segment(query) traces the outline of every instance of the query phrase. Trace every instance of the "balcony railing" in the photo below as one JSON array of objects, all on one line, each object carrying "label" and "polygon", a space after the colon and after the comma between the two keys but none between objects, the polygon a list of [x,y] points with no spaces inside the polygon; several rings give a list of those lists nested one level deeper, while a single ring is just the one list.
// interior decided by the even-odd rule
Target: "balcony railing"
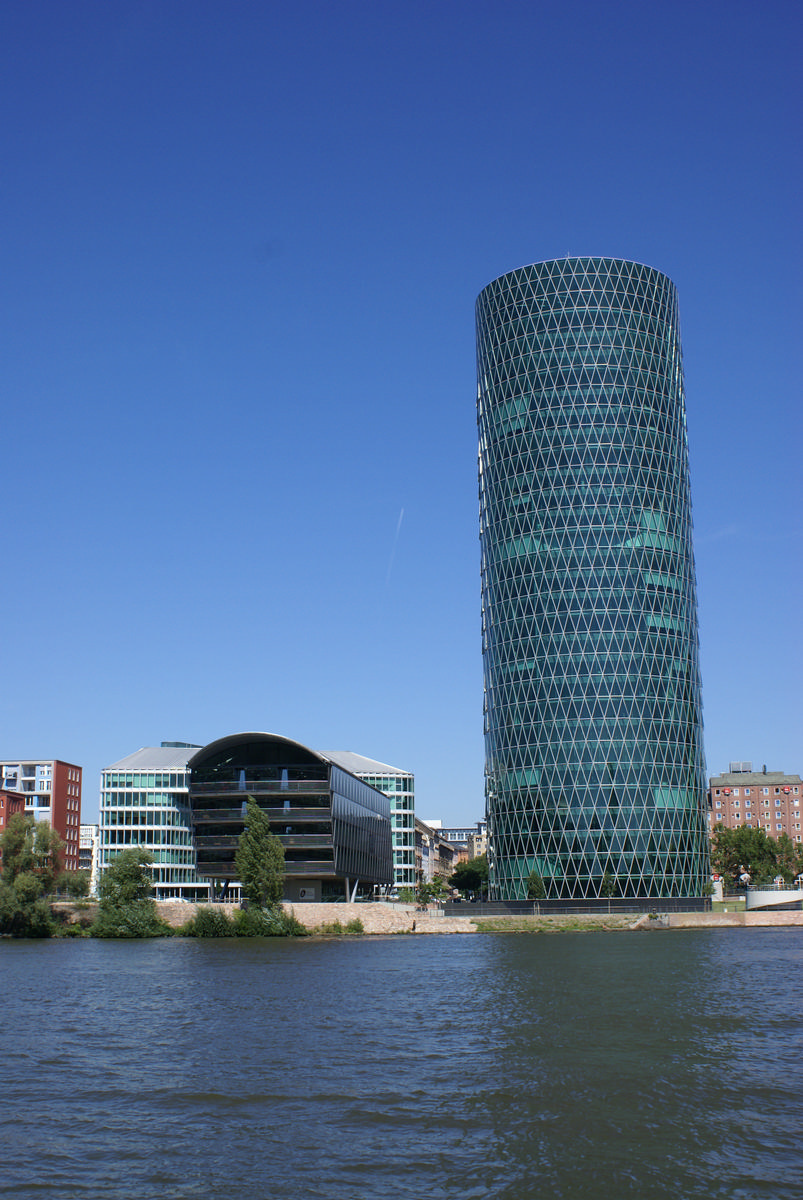
[{"label": "balcony railing", "polygon": [[[262,810],[272,825],[290,824],[299,821],[319,821],[328,819],[328,805],[302,808],[295,807],[281,808],[267,808]],[[233,823],[241,826],[243,819],[243,810],[239,807],[234,809],[196,809],[193,813],[193,824],[198,827],[220,823]]]},{"label": "balcony railing", "polygon": [[[335,877],[334,865],[332,861],[309,860],[305,861],[287,862],[284,875],[288,878],[308,877],[331,878]],[[235,878],[233,860],[228,860],[222,861],[198,861],[196,874],[203,879],[214,878]]]},{"label": "balcony railing", "polygon": [[[332,850],[332,837],[321,834],[309,835],[279,835],[282,845],[285,849]],[[239,837],[226,835],[220,836],[212,834],[201,834],[196,840],[196,848],[203,851],[229,849],[237,850],[239,843]]]},{"label": "balcony railing", "polygon": [[311,793],[318,792],[329,793],[329,784],[327,780],[252,780],[245,783],[237,781],[193,782],[190,790],[193,795],[241,793],[244,799],[249,794],[286,793]]}]

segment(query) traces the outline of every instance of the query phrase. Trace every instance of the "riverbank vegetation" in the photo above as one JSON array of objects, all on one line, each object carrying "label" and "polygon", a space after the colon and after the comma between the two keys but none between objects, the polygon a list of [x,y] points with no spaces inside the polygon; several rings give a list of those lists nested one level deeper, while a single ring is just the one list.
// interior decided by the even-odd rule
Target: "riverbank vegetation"
[{"label": "riverbank vegetation", "polygon": [[[154,858],[144,846],[130,846],[116,855],[103,872],[98,889],[99,903],[94,921],[88,913],[72,923],[68,912],[53,903],[67,896],[83,902],[90,888],[86,873],[61,871],[63,844],[49,825],[22,814],[12,816],[0,840],[0,935],[21,938],[61,936],[87,936],[109,939],[139,939],[179,936],[212,938],[223,937],[272,937],[305,936],[308,932],[292,913],[286,913],[281,904],[284,879],[284,852],[280,839],[271,833],[267,817],[249,796],[244,830],[239,842],[235,863],[243,886],[244,906],[230,915],[220,908],[202,906],[184,926],[175,929],[160,917],[153,896],[150,868]],[[359,933],[352,921],[342,932]]]},{"label": "riverbank vegetation", "polygon": [[315,927],[311,932],[315,936],[327,937],[356,936],[362,935],[365,931],[363,923],[359,918],[355,918],[343,924],[338,920]]},{"label": "riverbank vegetation", "polygon": [[506,916],[472,919],[472,923],[479,933],[539,933],[598,932],[631,929],[640,918],[633,915],[589,914],[565,916],[526,916],[516,917]]},{"label": "riverbank vegetation", "polygon": [[173,931],[158,915],[152,895],[152,885],[148,868],[153,861],[150,853],[141,847],[131,847],[117,854],[102,875],[99,884],[99,908],[97,917],[90,929],[91,936],[101,938],[148,938],[172,935]]}]

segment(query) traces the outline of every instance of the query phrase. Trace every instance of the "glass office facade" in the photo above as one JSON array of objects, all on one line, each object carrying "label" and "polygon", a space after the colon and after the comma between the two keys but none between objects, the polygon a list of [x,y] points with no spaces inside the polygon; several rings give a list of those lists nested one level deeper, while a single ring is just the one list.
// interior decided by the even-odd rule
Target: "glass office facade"
[{"label": "glass office facade", "polygon": [[504,275],[484,288],[477,301],[479,459],[487,807],[492,895],[500,899],[525,899],[531,873],[541,876],[548,898],[699,896],[709,877],[697,616],[685,408],[676,290],[668,277],[644,265],[602,258],[579,258],[540,263]]},{"label": "glass office facade", "polygon": [[393,883],[396,888],[416,886],[415,848],[415,795],[414,775],[381,762],[350,752],[334,752],[326,751],[324,756],[387,796],[390,803],[390,815],[393,859]]},{"label": "glass office facade", "polygon": [[208,882],[198,878],[190,817],[188,759],[195,747],[164,742],[160,747],[144,748],[104,770],[101,777],[98,867],[101,874],[122,850],[135,846],[142,847],[152,855],[153,862],[150,869],[156,899],[206,900],[209,891]]}]

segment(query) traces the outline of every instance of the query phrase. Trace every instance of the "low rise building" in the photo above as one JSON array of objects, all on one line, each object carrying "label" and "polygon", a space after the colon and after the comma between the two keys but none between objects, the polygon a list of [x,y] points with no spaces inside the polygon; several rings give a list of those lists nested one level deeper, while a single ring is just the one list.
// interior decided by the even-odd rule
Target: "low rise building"
[{"label": "low rise building", "polygon": [[442,837],[448,841],[457,848],[459,861],[465,861],[482,855],[487,852],[487,822],[483,819],[471,825],[451,826],[443,826],[440,821],[430,821],[429,824],[438,829]]},{"label": "low rise building", "polygon": [[729,771],[710,778],[708,798],[709,805],[708,822],[711,833],[719,822],[731,829],[744,825],[754,828],[760,828],[775,839],[786,833],[797,846],[803,842],[801,799],[803,799],[803,782],[800,775],[768,771],[765,766],[760,772],[753,772],[751,762],[730,763]]},{"label": "low rise building", "polygon": [[445,837],[437,822],[430,824],[416,818],[415,823],[415,856],[417,881],[431,882],[436,874],[446,882],[460,861],[459,848]]},{"label": "low rise building", "polygon": [[21,793],[25,799],[25,812],[39,820],[45,821],[57,832],[63,843],[62,865],[65,870],[78,871],[82,778],[82,768],[62,760],[44,760],[19,759],[0,761],[0,788]]}]

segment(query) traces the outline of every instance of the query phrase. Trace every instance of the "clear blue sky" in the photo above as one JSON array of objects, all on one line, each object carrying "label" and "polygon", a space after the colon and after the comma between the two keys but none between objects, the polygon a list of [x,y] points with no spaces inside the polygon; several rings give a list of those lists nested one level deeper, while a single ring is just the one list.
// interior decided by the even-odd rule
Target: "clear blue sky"
[{"label": "clear blue sky", "polygon": [[679,289],[686,374],[709,772],[738,759],[801,772],[801,500],[800,7],[790,2],[692,2],[296,3],[190,0],[9,0],[0,10],[2,133],[3,681],[0,757],[61,757],[84,765],[84,817],[95,814],[100,768],[140,747],[166,739],[202,742],[247,728],[283,733],[319,749],[348,749],[416,772],[418,814],[454,822],[480,818],[484,808],[473,302],[492,278],[526,263],[576,253],[639,259],[668,273]]}]

